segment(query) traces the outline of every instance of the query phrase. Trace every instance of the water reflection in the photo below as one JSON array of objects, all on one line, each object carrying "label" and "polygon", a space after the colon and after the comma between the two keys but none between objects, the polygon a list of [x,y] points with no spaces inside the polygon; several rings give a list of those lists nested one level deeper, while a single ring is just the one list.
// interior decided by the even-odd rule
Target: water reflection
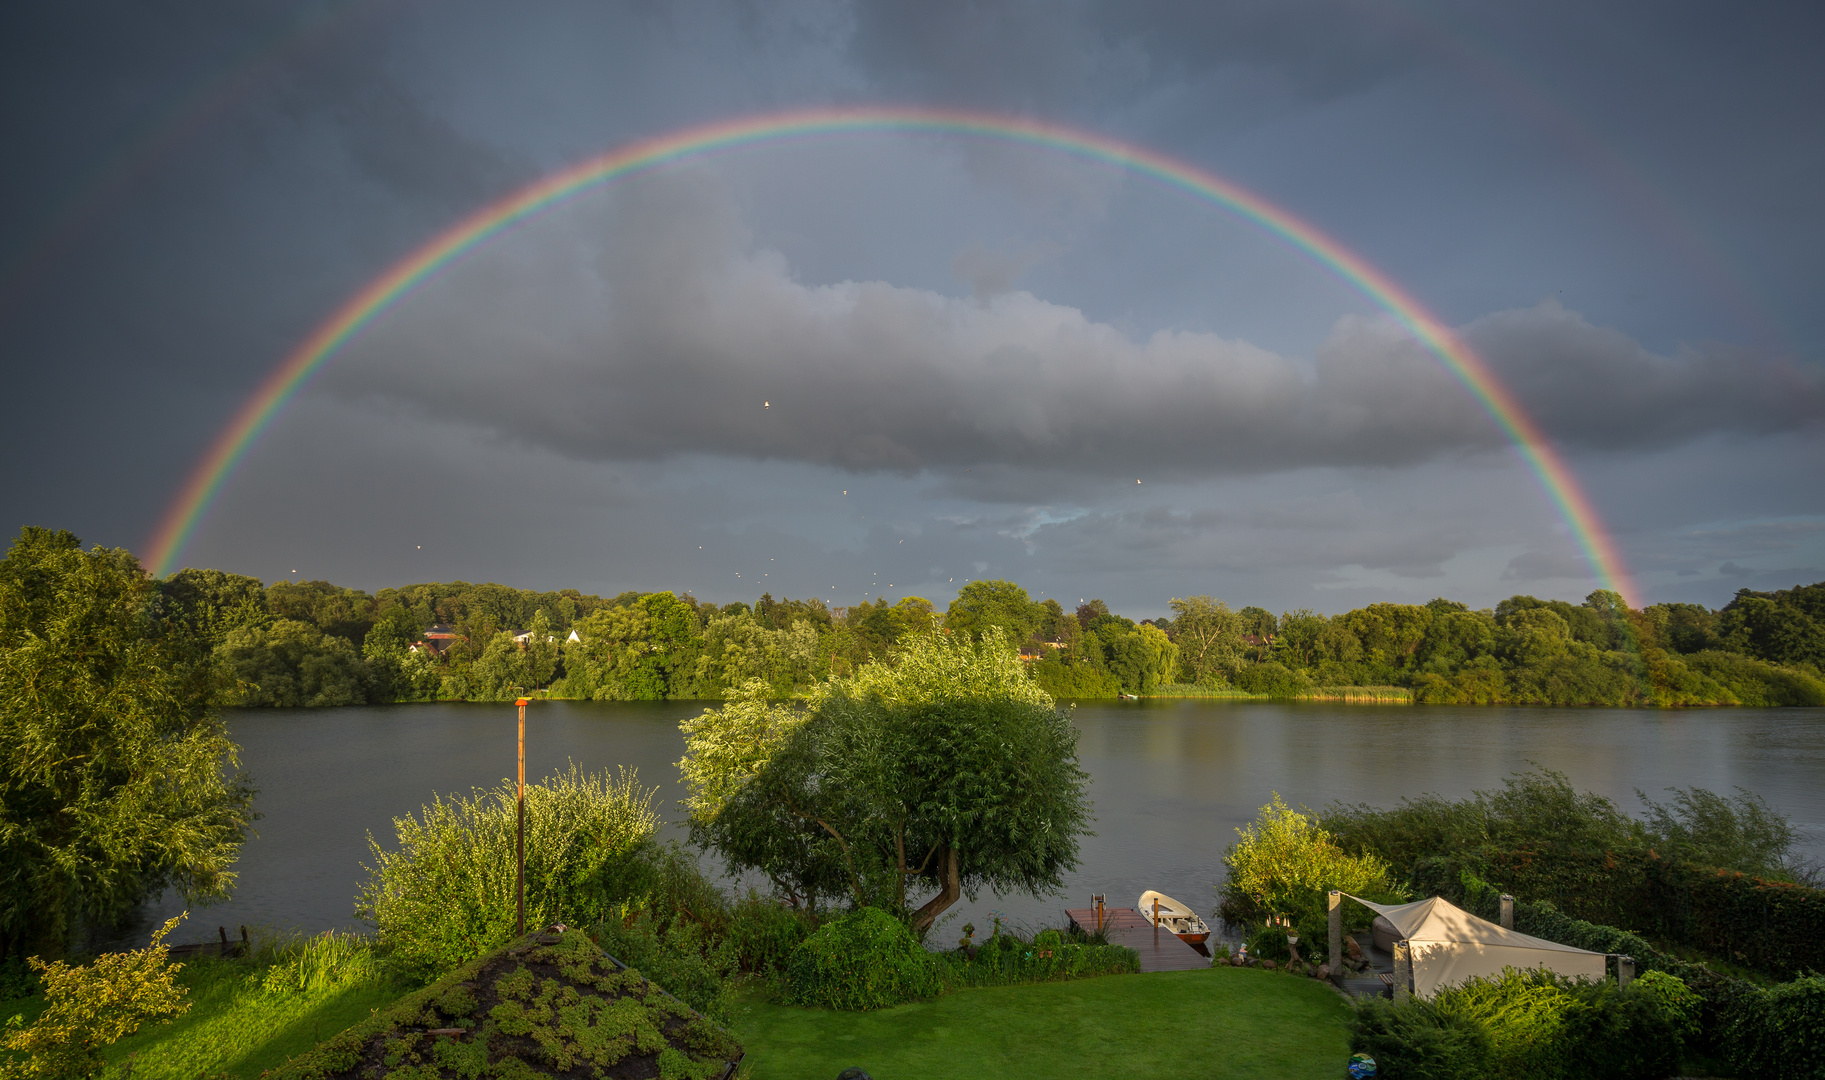
[{"label": "water reflection", "polygon": [[[1064,905],[1080,906],[1097,892],[1124,906],[1149,887],[1209,911],[1224,847],[1276,790],[1288,803],[1320,807],[1334,801],[1386,804],[1426,791],[1461,798],[1537,761],[1635,811],[1637,787],[1658,798],[1668,785],[1753,790],[1795,821],[1810,858],[1825,859],[1825,710],[1595,710],[1146,701],[1083,704],[1074,713],[1083,765],[1092,776],[1097,835],[1084,840],[1082,865],[1058,900],[983,897],[959,905],[941,935],[967,920],[986,931],[993,908],[1026,925],[1056,922]],[[232,902],[197,914],[179,938],[212,935],[216,925],[266,924],[310,930],[351,925],[369,834],[390,840],[392,818],[415,811],[433,795],[492,785],[513,772],[514,710],[504,705],[436,704],[329,710],[250,710],[229,717],[244,763],[259,783],[261,820],[237,867],[241,882]],[[543,777],[573,759],[587,769],[627,765],[661,789],[655,805],[668,820],[678,818],[675,763],[683,752],[676,721],[700,711],[702,703],[553,703],[528,710],[528,778]],[[145,911],[145,926],[182,908],[181,900],[168,896]]]}]

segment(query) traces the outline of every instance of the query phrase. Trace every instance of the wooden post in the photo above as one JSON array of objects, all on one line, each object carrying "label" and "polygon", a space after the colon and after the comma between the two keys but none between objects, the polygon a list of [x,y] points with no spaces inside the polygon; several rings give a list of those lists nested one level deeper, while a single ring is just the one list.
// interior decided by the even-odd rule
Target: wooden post
[{"label": "wooden post", "polygon": [[1394,964],[1394,979],[1393,994],[1396,1001],[1403,1001],[1411,994],[1412,980],[1410,941],[1402,940],[1395,943],[1393,952]]},{"label": "wooden post", "polygon": [[1328,894],[1328,950],[1329,964],[1333,981],[1340,986],[1342,979],[1342,920],[1341,909],[1342,895],[1340,890],[1330,890]]},{"label": "wooden post", "polygon": [[1617,960],[1618,986],[1622,988],[1627,986],[1635,979],[1635,963],[1632,957],[1625,955],[1618,955]]},{"label": "wooden post", "polygon": [[1104,920],[1104,896],[1101,894],[1093,895],[1093,899],[1096,915],[1096,923],[1098,932],[1102,931]]},{"label": "wooden post", "polygon": [[1153,920],[1156,930],[1160,923],[1160,902],[1157,896],[1153,902]]},{"label": "wooden post", "polygon": [[529,699],[522,697],[515,702],[518,708],[518,782],[517,793],[518,825],[516,843],[516,872],[517,936],[525,936],[524,842],[525,834],[525,765],[524,752],[525,730],[525,709]]},{"label": "wooden post", "polygon": [[1514,930],[1514,908],[1515,898],[1508,894],[1501,894],[1500,899],[1500,925],[1505,929]]}]

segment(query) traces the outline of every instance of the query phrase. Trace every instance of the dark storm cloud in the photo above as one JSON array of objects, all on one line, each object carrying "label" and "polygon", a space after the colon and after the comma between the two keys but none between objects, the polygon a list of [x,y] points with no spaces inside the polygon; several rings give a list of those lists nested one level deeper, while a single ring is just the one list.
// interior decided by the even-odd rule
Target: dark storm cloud
[{"label": "dark storm cloud", "polygon": [[1401,19],[1338,0],[1269,0],[1070,2],[1039,0],[884,0],[855,4],[850,53],[872,82],[884,89],[930,98],[1055,113],[1061,108],[1098,110],[1138,105],[1167,88],[1218,80],[1225,87],[1225,115],[1243,104],[1256,107],[1327,96],[1358,89],[1415,63],[1417,48],[1401,30]]},{"label": "dark storm cloud", "polygon": [[[336,376],[340,393],[379,395],[585,460],[652,459],[696,453],[797,461],[858,471],[955,472],[972,465],[1042,473],[1155,477],[1277,472],[1311,465],[1396,466],[1503,445],[1501,432],[1436,358],[1386,319],[1344,317],[1308,363],[1215,334],[1167,331],[1136,337],[1023,291],[964,299],[878,281],[804,284],[778,254],[752,249],[736,213],[703,175],[643,182],[627,190],[603,231],[554,260],[509,251],[455,279],[425,308],[402,312]],[[1465,334],[1559,442],[1613,451],[1659,447],[1719,433],[1753,436],[1817,425],[1825,414],[1818,378],[1794,368],[1761,367],[1733,350],[1695,348],[1664,358],[1553,303],[1478,319]]]}]

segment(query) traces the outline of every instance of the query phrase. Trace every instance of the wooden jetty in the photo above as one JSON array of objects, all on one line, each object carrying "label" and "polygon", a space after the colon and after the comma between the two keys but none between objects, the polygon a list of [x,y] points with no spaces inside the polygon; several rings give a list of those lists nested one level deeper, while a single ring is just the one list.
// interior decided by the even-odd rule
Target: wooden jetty
[{"label": "wooden jetty", "polygon": [[[1110,943],[1134,948],[1139,954],[1141,972],[1184,970],[1210,967],[1210,956],[1201,953],[1183,941],[1168,929],[1157,927],[1131,907],[1106,907],[1101,908],[1101,925]],[[1098,926],[1097,908],[1066,909],[1067,915],[1075,926],[1086,932],[1094,932]]]}]

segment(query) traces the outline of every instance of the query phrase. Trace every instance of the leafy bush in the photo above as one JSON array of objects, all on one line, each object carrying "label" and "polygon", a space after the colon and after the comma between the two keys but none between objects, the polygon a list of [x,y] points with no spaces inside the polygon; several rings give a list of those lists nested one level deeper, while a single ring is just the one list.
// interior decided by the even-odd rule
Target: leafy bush
[{"label": "leafy bush", "polygon": [[660,844],[648,838],[606,860],[597,878],[605,907],[625,919],[642,912],[655,921],[663,931],[681,920],[698,924],[713,937],[719,938],[726,932],[730,917],[727,898],[703,870],[697,858],[676,841]]},{"label": "leafy bush", "polygon": [[1137,972],[1139,968],[1139,954],[1128,947],[1068,939],[1056,929],[1045,929],[1028,941],[1012,933],[998,931],[973,952],[961,950],[937,954],[947,988],[1011,985]]},{"label": "leafy bush", "polygon": [[1412,997],[1397,1005],[1382,998],[1356,998],[1354,1024],[1349,1045],[1352,1053],[1366,1053],[1375,1060],[1378,1080],[1461,1080],[1482,1075],[1492,1051],[1486,1028],[1462,1016],[1443,1012],[1430,1002]]},{"label": "leafy bush", "polygon": [[[404,972],[423,977],[459,964],[509,940],[515,929],[515,845],[517,818],[515,785],[505,782],[491,791],[478,789],[469,797],[438,798],[416,818],[410,815],[394,820],[400,850],[390,851],[369,836],[375,862],[357,900],[357,913],[377,926],[379,940]],[[526,917],[528,928],[558,922],[589,926],[610,914],[601,881],[607,867],[652,837],[658,821],[650,806],[653,790],[643,789],[630,769],[613,778],[606,773],[585,774],[574,766],[526,789]]]},{"label": "leafy bush", "polygon": [[62,961],[46,963],[34,957],[30,962],[43,984],[47,1006],[31,1026],[24,1027],[20,1015],[11,1018],[0,1048],[27,1056],[0,1061],[0,1076],[8,1080],[78,1080],[99,1075],[104,1065],[102,1048],[137,1030],[144,1021],[180,1015],[191,1007],[173,978],[182,965],[170,965],[163,939],[177,924],[182,916],[167,921],[144,950],[104,954],[86,966],[71,966]]},{"label": "leafy bush", "polygon": [[936,996],[942,988],[937,962],[904,924],[883,910],[863,907],[822,925],[794,949],[785,968],[785,987],[792,1003],[847,1010],[871,1010]]},{"label": "leafy bush", "polygon": [[1244,666],[1233,678],[1233,683],[1238,689],[1275,698],[1293,698],[1310,692],[1314,685],[1312,680],[1305,672],[1292,670],[1277,662],[1269,662]]},{"label": "leafy bush", "polygon": [[[1632,818],[1605,797],[1576,791],[1562,773],[1538,769],[1506,779],[1503,788],[1454,801],[1430,794],[1387,810],[1332,804],[1321,821],[1347,851],[1381,856],[1406,882],[1451,888],[1463,868],[1515,895],[1549,902],[1573,916],[1605,924],[1631,925],[1785,975],[1807,966],[1825,967],[1825,894],[1809,889],[1785,889],[1771,881],[1809,876],[1793,855],[1794,832],[1790,824],[1755,795],[1741,790],[1733,799],[1702,789],[1674,789],[1669,803],[1660,804],[1640,793],[1649,810],[1643,819]],[[1454,864],[1448,873],[1422,872],[1421,866],[1434,858]]]},{"label": "leafy bush", "polygon": [[1438,991],[1429,1001],[1414,997],[1391,1006],[1377,999],[1358,1006],[1352,1049],[1371,1053],[1384,1076],[1473,1076],[1512,1080],[1654,1080],[1675,1072],[1697,1008],[1697,997],[1675,977],[1661,974],[1620,989],[1613,983],[1572,980],[1541,970],[1519,971],[1511,968],[1494,978],[1478,979]]},{"label": "leafy bush", "polygon": [[1672,788],[1671,803],[1658,804],[1637,788],[1637,795],[1647,807],[1644,823],[1654,850],[1661,855],[1702,867],[1718,867],[1771,879],[1792,878],[1796,871],[1792,850],[1797,836],[1790,822],[1757,795],[1738,786],[1734,799],[1697,787],[1685,789]]},{"label": "leafy bush", "polygon": [[1825,976],[1814,975],[1764,989],[1739,985],[1722,1011],[1719,1040],[1730,1062],[1740,1075],[1763,1077],[1772,1080],[1818,1080],[1825,1077]]},{"label": "leafy bush", "polygon": [[818,920],[809,912],[784,905],[751,893],[748,897],[734,905],[728,929],[728,938],[736,966],[744,973],[774,975],[781,973],[794,949],[815,931]]},{"label": "leafy bush", "polygon": [[[1229,923],[1260,924],[1277,915],[1290,916],[1305,940],[1323,940],[1328,929],[1328,890],[1337,889],[1371,900],[1398,900],[1403,898],[1391,884],[1386,863],[1374,854],[1350,855],[1309,815],[1287,807],[1276,792],[1253,824],[1237,830],[1239,838],[1223,856],[1228,878],[1219,889],[1221,900],[1218,914]],[[1352,929],[1365,927],[1370,916],[1360,905],[1345,905],[1345,917]]]},{"label": "leafy bush", "polygon": [[640,914],[627,921],[609,920],[592,929],[590,937],[608,953],[643,974],[693,1008],[719,1022],[728,1022],[732,1011],[725,993],[725,978],[734,967],[728,944],[713,944],[701,928],[694,923],[679,921],[664,932],[649,915]]}]

